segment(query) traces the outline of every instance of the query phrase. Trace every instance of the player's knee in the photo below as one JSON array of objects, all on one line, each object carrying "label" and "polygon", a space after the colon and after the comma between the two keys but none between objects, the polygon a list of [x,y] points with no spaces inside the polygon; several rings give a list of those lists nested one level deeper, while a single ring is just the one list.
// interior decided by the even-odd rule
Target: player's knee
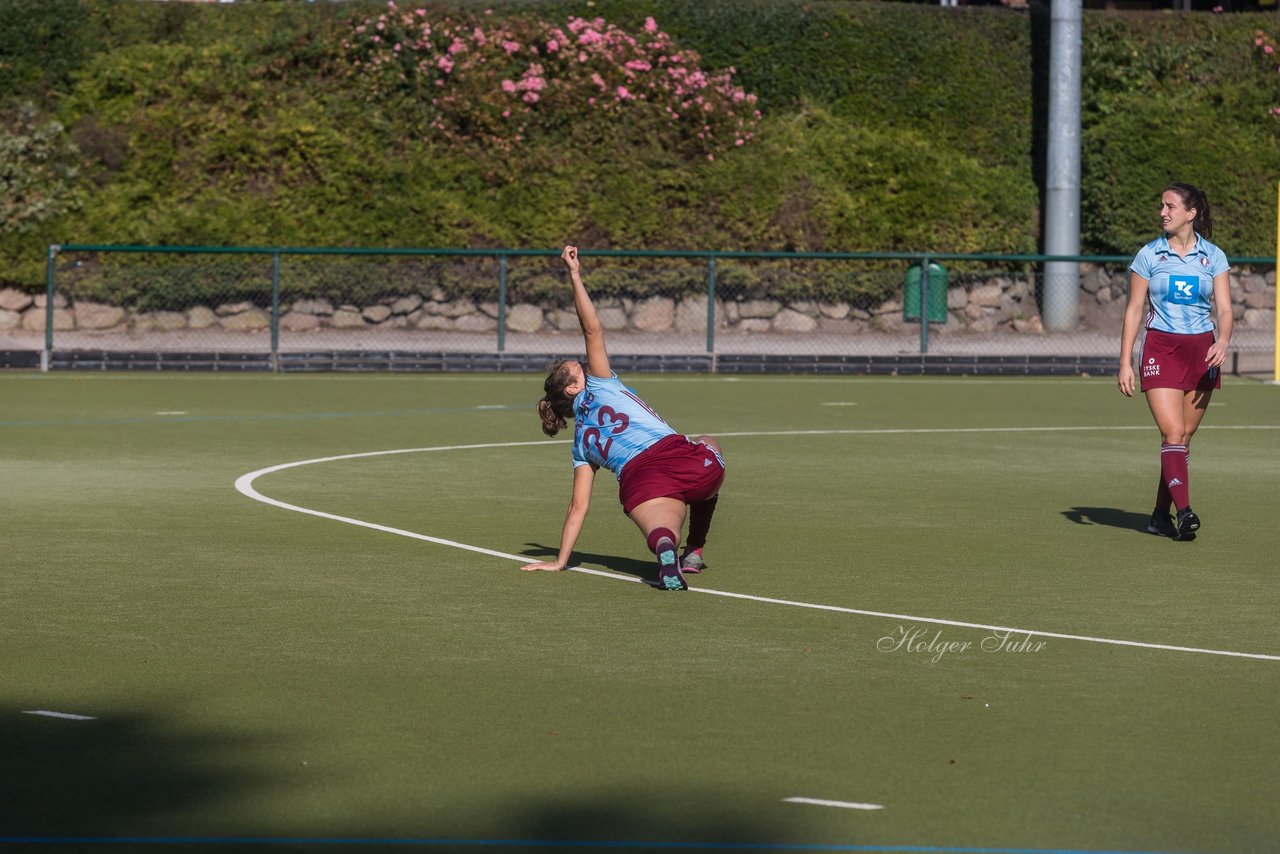
[{"label": "player's knee", "polygon": [[1172,431],[1162,431],[1164,444],[1184,445],[1189,441],[1191,434],[1183,430],[1176,430]]}]

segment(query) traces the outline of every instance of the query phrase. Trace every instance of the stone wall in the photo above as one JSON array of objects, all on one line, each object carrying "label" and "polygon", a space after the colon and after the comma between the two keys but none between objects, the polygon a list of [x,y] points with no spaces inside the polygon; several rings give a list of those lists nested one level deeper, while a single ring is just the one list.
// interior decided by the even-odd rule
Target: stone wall
[{"label": "stone wall", "polygon": [[[282,306],[280,328],[287,334],[319,329],[460,331],[476,333],[497,332],[499,304],[448,298],[439,288],[427,293],[406,295],[368,305],[337,304],[321,299],[304,299]],[[846,333],[903,331],[902,297],[896,296],[877,306],[863,309],[844,302],[753,300],[716,302],[717,330],[732,333]],[[160,332],[180,329],[241,332],[265,332],[270,326],[269,310],[248,301],[177,311],[135,312],[116,306],[84,301],[72,304],[59,293],[52,304],[55,331],[128,332]],[[934,327],[943,332],[1042,334],[1033,278],[1026,276],[996,276],[947,289],[948,322]],[[646,299],[600,298],[595,303],[605,330],[697,333],[707,329],[707,300],[704,295],[676,299],[658,296]],[[1118,330],[1128,290],[1128,273],[1081,264],[1080,320],[1084,329]],[[1236,324],[1244,328],[1272,328],[1275,315],[1275,273],[1243,270],[1232,273],[1232,294]],[[0,330],[44,332],[46,320],[46,296],[0,289]],[[506,329],[518,333],[578,330],[578,322],[571,308],[516,304],[507,308]]]}]

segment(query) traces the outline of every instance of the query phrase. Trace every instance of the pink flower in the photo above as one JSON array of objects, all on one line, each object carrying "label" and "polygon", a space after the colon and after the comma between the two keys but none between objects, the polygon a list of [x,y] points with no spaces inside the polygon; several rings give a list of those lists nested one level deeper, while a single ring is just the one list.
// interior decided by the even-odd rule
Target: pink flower
[{"label": "pink flower", "polygon": [[707,156],[708,161],[714,161],[715,159],[714,154],[708,153]]},{"label": "pink flower", "polygon": [[415,10],[414,14],[420,17],[424,17],[426,14],[426,10],[422,8],[419,8]]},{"label": "pink flower", "polygon": [[449,74],[452,70],[455,64],[446,56],[440,56],[437,61],[437,65],[445,74]]},{"label": "pink flower", "polygon": [[537,92],[529,91],[522,96],[522,99],[525,103],[530,104],[536,103],[540,98]]},{"label": "pink flower", "polygon": [[1274,51],[1272,45],[1266,45],[1263,49],[1265,54],[1271,55]]},{"label": "pink flower", "polygon": [[735,146],[741,146],[745,144],[745,140],[741,138],[739,138],[735,140]]},{"label": "pink flower", "polygon": [[625,86],[619,86],[616,91],[616,95],[619,100],[624,100],[632,98],[631,94]]},{"label": "pink flower", "polygon": [[555,39],[551,39],[546,43],[546,48],[549,53],[553,53],[559,50],[559,43]]},{"label": "pink flower", "polygon": [[578,63],[586,63],[588,58],[587,54],[584,52],[579,52],[578,57]]},{"label": "pink flower", "polygon": [[472,40],[478,45],[483,46],[486,42],[486,38],[482,28],[476,27],[472,33]]},{"label": "pink flower", "polygon": [[644,24],[645,31],[649,33],[653,33],[657,31],[657,25],[653,17],[646,17]]},{"label": "pink flower", "polygon": [[501,45],[503,49],[508,55],[512,55],[520,50],[520,44],[513,41],[503,41]]},{"label": "pink flower", "polygon": [[505,79],[501,81],[501,87],[503,91],[509,94],[514,94],[516,91],[516,85],[511,79]]},{"label": "pink flower", "polygon": [[[1263,38],[1255,38],[1255,46],[1261,46],[1263,43]],[[357,32],[362,31],[362,28],[357,28]]]},{"label": "pink flower", "polygon": [[607,84],[598,72],[592,72],[591,79],[592,83],[599,87],[602,91],[607,89]]},{"label": "pink flower", "polygon": [[502,117],[505,119],[510,117],[511,113],[510,110],[504,110],[502,113]]},{"label": "pink flower", "polygon": [[466,50],[467,48],[466,44],[459,38],[455,37],[448,48],[448,53],[451,55],[455,55]]}]

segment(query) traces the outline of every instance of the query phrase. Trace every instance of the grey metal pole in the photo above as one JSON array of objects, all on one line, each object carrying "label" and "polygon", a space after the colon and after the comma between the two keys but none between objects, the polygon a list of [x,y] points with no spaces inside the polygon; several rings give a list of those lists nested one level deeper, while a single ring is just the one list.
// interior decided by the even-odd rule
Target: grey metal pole
[{"label": "grey metal pole", "polygon": [[707,352],[713,355],[715,351],[715,309],[717,273],[716,255],[711,255],[708,259],[707,284],[707,297],[708,301],[707,314]]},{"label": "grey metal pole", "polygon": [[505,351],[505,331],[507,313],[506,308],[507,300],[508,276],[507,255],[503,254],[499,256],[499,285],[498,308],[498,326],[497,349],[499,353]]},{"label": "grey metal pole", "polygon": [[[1081,78],[1081,38],[1082,0],[1051,0],[1051,40],[1045,220],[1045,255],[1079,255],[1080,210]],[[1079,268],[1078,262],[1047,262],[1044,267],[1043,314],[1045,328],[1052,331],[1073,330],[1078,324]]]},{"label": "grey metal pole", "polygon": [[52,354],[54,329],[53,317],[55,290],[55,276],[56,258],[60,247],[55,244],[49,246],[47,252],[46,275],[45,333],[45,345],[41,355],[40,367],[42,372],[49,371]]},{"label": "grey metal pole", "polygon": [[930,261],[927,254],[921,260],[920,293],[920,353],[923,355],[928,353],[929,332],[929,270]]},{"label": "grey metal pole", "polygon": [[280,372],[279,349],[280,308],[281,276],[281,253],[277,251],[272,254],[272,283],[270,329],[271,346],[270,361],[273,372]]}]

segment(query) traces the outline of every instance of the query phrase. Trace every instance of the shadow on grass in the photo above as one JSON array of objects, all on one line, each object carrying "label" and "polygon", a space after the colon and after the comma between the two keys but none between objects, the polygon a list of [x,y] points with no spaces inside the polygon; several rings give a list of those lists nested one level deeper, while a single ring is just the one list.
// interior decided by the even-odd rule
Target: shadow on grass
[{"label": "shadow on grass", "polygon": [[[713,787],[686,780],[681,787],[549,797],[531,796],[474,805],[475,815],[449,821],[449,831],[442,834],[408,820],[289,833],[282,833],[280,827],[298,827],[299,816],[273,814],[257,832],[218,832],[220,803],[284,784],[229,761],[226,755],[246,749],[242,739],[179,732],[143,715],[76,721],[24,715],[12,704],[0,704],[8,723],[0,728],[0,756],[4,757],[4,784],[0,792],[0,850],[74,851],[226,852],[405,851],[468,851],[535,852],[624,849],[629,851],[791,849],[807,834],[802,806],[793,818],[767,814],[775,799],[754,810],[730,793],[708,797]],[[692,797],[703,802],[696,807],[685,803]]]},{"label": "shadow on grass", "polygon": [[246,748],[239,738],[181,731],[144,715],[106,716],[96,720],[69,720],[22,713],[36,707],[0,702],[5,721],[0,728],[0,755],[3,759],[3,785],[0,789],[0,835],[11,837],[108,837],[135,834],[166,825],[166,818],[198,814],[203,805],[236,793],[265,786],[267,781],[226,757]]},{"label": "shadow on grass", "polygon": [[[652,560],[642,560],[614,555],[605,555],[574,550],[575,565],[587,565],[637,577],[650,586],[657,587],[657,566]],[[520,554],[528,556],[533,559],[545,560],[555,558],[560,548],[544,544],[527,542]]]},{"label": "shadow on grass", "polygon": [[803,835],[801,821],[803,807],[796,808],[796,818],[782,823],[764,816],[765,810],[750,810],[744,805],[732,805],[732,798],[714,799],[716,806],[685,810],[679,807],[680,798],[674,790],[618,792],[567,803],[541,803],[527,807],[517,831],[520,839],[563,843],[566,849],[587,849],[589,841],[599,844],[601,849],[624,847],[628,850],[747,850],[774,846],[805,847],[797,845]]},{"label": "shadow on grass", "polygon": [[1074,507],[1061,514],[1074,523],[1084,525],[1099,525],[1131,530],[1147,534],[1146,528],[1151,515],[1112,508],[1096,507]]}]

